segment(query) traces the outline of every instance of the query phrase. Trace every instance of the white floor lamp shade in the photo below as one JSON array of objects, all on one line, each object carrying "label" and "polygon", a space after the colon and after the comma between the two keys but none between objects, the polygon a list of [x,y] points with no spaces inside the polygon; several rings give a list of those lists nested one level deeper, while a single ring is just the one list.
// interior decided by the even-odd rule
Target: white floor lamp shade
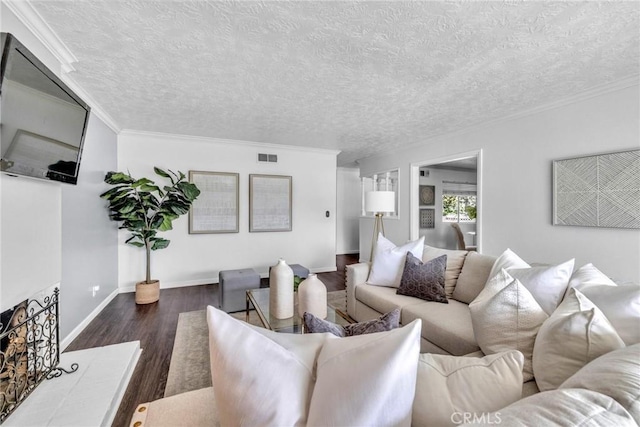
[{"label": "white floor lamp shade", "polygon": [[390,213],[395,211],[395,193],[392,191],[370,191],[365,194],[365,211],[374,213],[375,217],[373,234],[370,261],[373,261],[374,250],[377,240],[378,234],[381,233],[384,237],[384,227],[382,219],[383,213]]}]

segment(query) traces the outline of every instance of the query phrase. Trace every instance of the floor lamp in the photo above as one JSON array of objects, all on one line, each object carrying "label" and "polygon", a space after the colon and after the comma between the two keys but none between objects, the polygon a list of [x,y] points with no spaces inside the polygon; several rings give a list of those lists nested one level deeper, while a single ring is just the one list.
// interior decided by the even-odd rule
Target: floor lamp
[{"label": "floor lamp", "polygon": [[371,250],[370,261],[373,261],[374,249],[376,245],[379,233],[385,236],[383,221],[382,217],[384,213],[390,213],[395,211],[395,193],[392,191],[370,191],[365,193],[365,211],[374,213],[375,217],[373,234]]}]

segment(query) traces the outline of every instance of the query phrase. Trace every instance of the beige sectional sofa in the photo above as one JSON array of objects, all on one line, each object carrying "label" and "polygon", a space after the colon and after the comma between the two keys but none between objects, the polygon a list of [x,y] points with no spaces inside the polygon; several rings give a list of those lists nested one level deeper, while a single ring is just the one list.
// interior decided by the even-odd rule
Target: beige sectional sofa
[{"label": "beige sectional sofa", "polygon": [[442,249],[425,246],[423,254],[423,261],[428,261],[442,255],[447,255],[447,265],[445,275],[445,290],[450,303],[444,304],[396,294],[396,288],[369,285],[366,283],[371,264],[363,262],[346,266],[347,312],[355,321],[363,321],[373,319],[396,308],[401,308],[401,324],[407,324],[416,319],[422,319],[422,333],[421,352],[461,356],[481,351],[474,336],[469,306],[484,287],[496,257],[467,251]]},{"label": "beige sectional sofa", "polygon": [[[571,305],[576,301],[581,304],[582,297],[573,291],[557,309],[559,316],[551,315],[537,333],[535,348],[553,357],[541,369],[540,377],[554,378],[546,373],[549,368],[561,367],[573,371],[540,393],[534,379],[523,384],[523,354],[514,349],[484,356],[474,336],[471,311],[477,318],[478,307],[495,288],[496,279],[487,280],[494,265],[500,266],[502,257],[487,256],[473,252],[445,250],[424,246],[423,261],[447,255],[445,282],[448,305],[395,294],[397,288],[367,285],[370,267],[368,263],[353,264],[346,268],[347,312],[357,321],[372,319],[400,307],[402,324],[409,330],[413,324],[413,346],[417,350],[417,318],[421,323],[421,353],[419,360],[411,425],[417,427],[436,425],[491,425],[518,426],[531,425],[568,427],[576,425],[613,426],[638,426],[640,422],[640,343],[636,337],[625,343],[620,342],[617,349],[602,351],[600,355],[590,355],[616,331],[604,328],[603,312],[587,304],[575,311]],[[220,425],[220,412],[225,406],[217,407],[212,387],[162,399],[139,405],[132,419],[130,427],[189,425]],[[617,294],[618,302],[608,301],[609,307],[620,307],[620,313],[610,313],[612,320],[618,314],[622,314],[632,321],[631,327],[639,325],[640,288],[625,288],[611,283],[605,294]],[[587,285],[606,285],[607,278],[597,271],[597,282],[590,283],[590,274],[596,269],[589,263],[574,273],[576,279]],[[210,340],[214,332],[224,339],[211,348],[219,347],[235,334],[209,324]],[[500,367],[510,358],[521,359],[511,376]],[[509,331],[498,316],[499,324],[490,335],[498,336]],[[571,319],[570,330],[562,331],[553,328],[558,320],[565,326],[564,319]],[[394,346],[367,347],[366,354],[376,360],[378,350]],[[337,387],[338,398],[352,398],[342,388]],[[508,389],[512,395],[501,404],[496,402]],[[519,324],[527,314],[518,307],[516,316]],[[226,394],[228,390],[214,379],[214,387]],[[250,380],[236,384],[249,389],[255,386]],[[360,363],[366,363],[367,358],[359,353],[354,358]],[[445,414],[437,424],[432,421],[438,412]],[[556,335],[568,332],[567,340],[558,340]],[[330,391],[334,392],[333,382],[343,377],[338,376],[330,381]],[[590,362],[585,364],[583,358],[585,350]],[[630,332],[623,325],[617,332]],[[623,295],[633,295],[629,304]],[[232,348],[245,342],[241,340],[233,343]],[[338,367],[345,362],[340,354]],[[372,378],[385,377],[379,374],[371,374]],[[575,332],[579,345],[572,341]],[[586,326],[588,338],[581,333]],[[518,289],[519,296],[529,293]],[[408,358],[398,358],[405,364]],[[241,363],[243,375],[246,365]],[[349,376],[349,382],[358,381]],[[310,352],[305,344],[304,352]],[[521,285],[510,283],[515,288]],[[385,388],[371,388],[375,391]]]}]

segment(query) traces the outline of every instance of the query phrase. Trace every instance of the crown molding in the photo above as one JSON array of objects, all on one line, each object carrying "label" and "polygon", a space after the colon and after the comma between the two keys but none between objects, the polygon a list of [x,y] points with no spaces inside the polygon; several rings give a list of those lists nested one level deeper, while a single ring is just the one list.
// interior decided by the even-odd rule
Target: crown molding
[{"label": "crown molding", "polygon": [[28,0],[3,0],[3,2],[16,16],[57,59],[60,63],[62,72],[66,73],[76,71],[72,64],[79,61],[34,8]]},{"label": "crown molding", "polygon": [[313,152],[321,154],[338,155],[341,150],[335,150],[301,146],[297,146],[250,141],[218,138],[212,137],[172,134],[157,132],[128,129],[124,129],[119,132],[119,137],[129,137],[152,138],[158,140],[173,142],[180,141],[198,143],[213,143],[231,145],[237,146],[240,145],[247,147],[266,148],[273,150],[285,150],[296,151]]},{"label": "crown molding", "polygon": [[25,26],[60,63],[60,77],[64,82],[86,102],[91,106],[91,111],[112,130],[117,134],[122,129],[113,118],[99,105],[97,101],[82,88],[78,84],[69,74],[76,70],[72,64],[79,61],[76,57],[33,7],[28,0],[2,0],[2,3],[6,5]]}]

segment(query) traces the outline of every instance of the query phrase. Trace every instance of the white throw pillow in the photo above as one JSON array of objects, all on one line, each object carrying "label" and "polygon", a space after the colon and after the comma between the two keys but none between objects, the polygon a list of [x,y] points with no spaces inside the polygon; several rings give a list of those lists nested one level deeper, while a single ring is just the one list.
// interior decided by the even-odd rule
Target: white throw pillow
[{"label": "white throw pillow", "polygon": [[470,414],[468,425],[481,426],[518,426],[573,427],[577,426],[588,427],[638,427],[633,419],[625,409],[611,397],[590,390],[580,389],[563,389],[538,393],[516,402],[496,412],[487,414]]},{"label": "white throw pillow", "polygon": [[574,271],[569,282],[569,288],[575,287],[580,289],[582,292],[586,287],[594,285],[598,286],[602,285],[609,286],[616,286],[616,283],[595,267],[591,262]]},{"label": "white throw pillow", "polygon": [[640,285],[631,284],[619,285],[597,285],[591,284],[584,286],[579,284],[575,287],[600,309],[615,329],[626,345],[630,345],[640,343]]},{"label": "white throw pillow", "polygon": [[424,241],[424,236],[417,240],[409,242],[397,248],[394,243],[385,238],[382,234],[379,234],[375,249],[370,272],[367,284],[372,285],[398,288],[401,280],[403,270],[407,252],[411,252],[417,259],[422,259],[423,255]]},{"label": "white throw pillow", "polygon": [[524,355],[523,382],[533,379],[532,356],[535,339],[539,328],[548,316],[528,290],[518,280],[513,278],[503,269],[499,273],[489,280],[479,295],[469,306],[474,333],[479,346],[485,354],[492,354],[509,350],[518,350]]},{"label": "white throw pillow", "polygon": [[410,426],[415,393],[420,342],[421,321],[418,319],[401,328],[390,331],[343,338],[326,342],[317,360],[317,378],[309,411],[308,426],[371,426],[375,425],[396,426]]},{"label": "white throw pillow", "polygon": [[602,355],[625,346],[613,327],[601,311],[587,298],[575,289],[571,289],[567,296],[556,310],[540,328],[535,344],[533,355],[533,365],[536,382],[540,391],[552,390],[557,388],[567,379],[592,360]]},{"label": "white throw pillow", "polygon": [[507,270],[511,268],[527,268],[531,266],[523,260],[516,254],[511,249],[507,248],[495,261],[491,270],[488,277],[488,281],[492,279],[496,275],[503,269]]},{"label": "white throw pillow", "polygon": [[[329,334],[292,334],[278,333],[246,324],[213,307],[207,307],[209,333],[211,369],[215,398],[221,425],[306,425],[321,424],[334,412],[338,420],[346,425],[359,423],[370,424],[376,419],[388,420],[389,424],[410,425],[419,352],[421,321],[415,321],[404,327],[384,332],[345,338],[339,338]],[[344,403],[341,393],[335,393],[336,388],[357,394],[358,399],[350,401],[341,411],[326,405],[336,405],[337,400]]]},{"label": "white throw pillow", "polygon": [[610,352],[594,360],[582,368],[559,387],[560,389],[571,388],[582,388],[598,392],[612,397],[626,409],[640,426],[640,344],[630,346]]},{"label": "white throw pillow", "polygon": [[413,408],[413,426],[439,426],[452,425],[456,413],[484,413],[496,411],[520,399],[522,394],[522,370],[524,359],[520,352],[514,350],[482,357],[461,357],[426,353],[420,355],[415,398]]},{"label": "white throw pillow", "polygon": [[545,266],[525,268],[509,268],[507,271],[512,277],[519,280],[531,293],[545,311],[549,315],[556,309],[565,294],[570,279],[573,271],[574,263],[574,259],[555,266]]},{"label": "white throw pillow", "polygon": [[212,381],[221,425],[303,425],[307,419],[309,405],[315,381],[315,365],[316,359],[325,341],[332,339],[331,334],[280,334],[264,329],[260,331],[248,324],[237,320],[223,312],[208,306],[207,315]]}]

